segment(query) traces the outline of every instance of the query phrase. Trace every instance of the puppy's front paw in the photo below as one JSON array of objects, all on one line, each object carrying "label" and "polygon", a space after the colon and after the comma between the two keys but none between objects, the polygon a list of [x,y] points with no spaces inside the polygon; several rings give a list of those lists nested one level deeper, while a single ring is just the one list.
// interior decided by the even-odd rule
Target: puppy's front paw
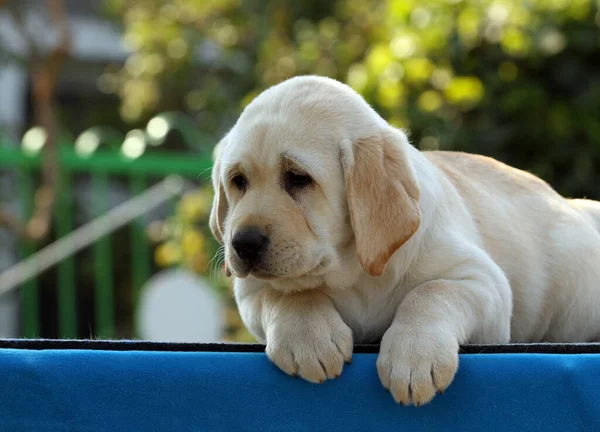
[{"label": "puppy's front paw", "polygon": [[385,388],[391,392],[396,402],[406,405],[413,403],[416,407],[430,402],[438,391],[442,393],[452,382],[458,367],[458,354],[459,344],[455,337],[448,332],[443,330],[421,331],[417,328],[409,328],[393,325],[385,334],[382,340],[380,352],[377,362],[378,373],[381,381]]},{"label": "puppy's front paw", "polygon": [[345,362],[351,362],[353,347],[352,332],[335,311],[319,311],[319,313],[312,313],[307,316],[287,317],[278,320],[268,327],[266,351],[269,358],[282,370],[292,376],[300,376],[308,381],[316,383],[322,383],[328,378],[337,378],[341,374]]}]

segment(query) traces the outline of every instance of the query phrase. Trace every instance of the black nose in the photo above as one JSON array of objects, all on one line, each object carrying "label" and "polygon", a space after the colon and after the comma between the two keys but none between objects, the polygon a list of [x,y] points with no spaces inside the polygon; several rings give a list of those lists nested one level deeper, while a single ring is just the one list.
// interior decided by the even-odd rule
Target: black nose
[{"label": "black nose", "polygon": [[267,246],[268,241],[268,237],[265,236],[258,227],[249,227],[236,233],[232,240],[232,245],[239,258],[249,264],[254,264],[259,261]]}]

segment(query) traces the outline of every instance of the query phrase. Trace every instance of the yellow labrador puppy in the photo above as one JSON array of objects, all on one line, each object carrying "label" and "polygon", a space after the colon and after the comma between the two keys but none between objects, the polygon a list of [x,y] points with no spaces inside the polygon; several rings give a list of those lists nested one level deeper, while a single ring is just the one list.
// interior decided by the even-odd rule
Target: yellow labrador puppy
[{"label": "yellow labrador puppy", "polygon": [[382,382],[398,403],[422,405],[449,386],[457,369],[459,344],[549,341],[589,341],[600,337],[600,202],[564,199],[537,177],[485,157],[449,152],[420,152],[409,144],[404,133],[386,123],[354,90],[334,80],[305,75],[290,79],[263,92],[248,106],[220,144],[213,171],[214,200],[210,223],[215,237],[224,245],[226,266],[235,277],[235,296],[244,322],[257,339],[265,343],[268,357],[285,372],[316,383],[339,376],[345,362],[351,361],[353,343],[382,342],[376,366]]}]

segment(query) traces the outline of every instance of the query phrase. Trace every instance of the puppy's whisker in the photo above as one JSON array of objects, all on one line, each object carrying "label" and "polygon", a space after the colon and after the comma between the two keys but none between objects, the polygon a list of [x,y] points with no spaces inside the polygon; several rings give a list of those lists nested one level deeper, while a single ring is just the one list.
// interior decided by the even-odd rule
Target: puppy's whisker
[{"label": "puppy's whisker", "polygon": [[222,254],[217,255],[219,256],[215,256],[215,258],[213,262],[211,271],[215,276],[215,277],[219,274],[220,268],[223,265],[224,261],[224,255]]},{"label": "puppy's whisker", "polygon": [[213,263],[215,259],[218,259],[223,257],[224,255],[224,247],[220,247],[215,253],[213,257],[209,262],[207,265]]},{"label": "puppy's whisker", "polygon": [[210,167],[201,171],[196,177],[198,179],[208,173],[208,175],[204,177],[205,180],[209,180],[211,175],[212,167]]},{"label": "puppy's whisker", "polygon": [[215,253],[214,257],[205,265],[204,272],[208,268],[210,268],[209,275],[214,282],[217,278],[219,266],[224,262],[224,247],[220,247]]}]

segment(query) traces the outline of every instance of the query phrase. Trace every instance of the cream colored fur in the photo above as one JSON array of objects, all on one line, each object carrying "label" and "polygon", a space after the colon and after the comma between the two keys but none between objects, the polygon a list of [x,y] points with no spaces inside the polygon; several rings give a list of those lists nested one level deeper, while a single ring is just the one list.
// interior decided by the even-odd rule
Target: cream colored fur
[{"label": "cream colored fur", "polygon": [[[351,357],[353,343],[382,341],[377,366],[380,379],[399,403],[422,405],[449,386],[457,369],[459,344],[553,341],[578,342],[596,340],[600,335],[600,204],[592,201],[563,199],[540,179],[488,158],[451,152],[421,152],[411,146],[403,132],[390,126],[354,90],[334,80],[309,76],[290,79],[263,92],[245,110],[238,121],[221,142],[213,174],[215,198],[211,220],[212,230],[225,247],[226,265],[235,277],[235,295],[244,322],[259,341],[266,343],[268,357],[284,371],[316,383],[338,376]],[[233,234],[250,225],[261,227],[271,241],[259,269],[245,270],[230,244]],[[310,187],[291,194],[282,187],[282,176],[290,169],[308,174],[314,179]],[[235,189],[231,179],[241,173],[249,183],[244,190]]]}]

